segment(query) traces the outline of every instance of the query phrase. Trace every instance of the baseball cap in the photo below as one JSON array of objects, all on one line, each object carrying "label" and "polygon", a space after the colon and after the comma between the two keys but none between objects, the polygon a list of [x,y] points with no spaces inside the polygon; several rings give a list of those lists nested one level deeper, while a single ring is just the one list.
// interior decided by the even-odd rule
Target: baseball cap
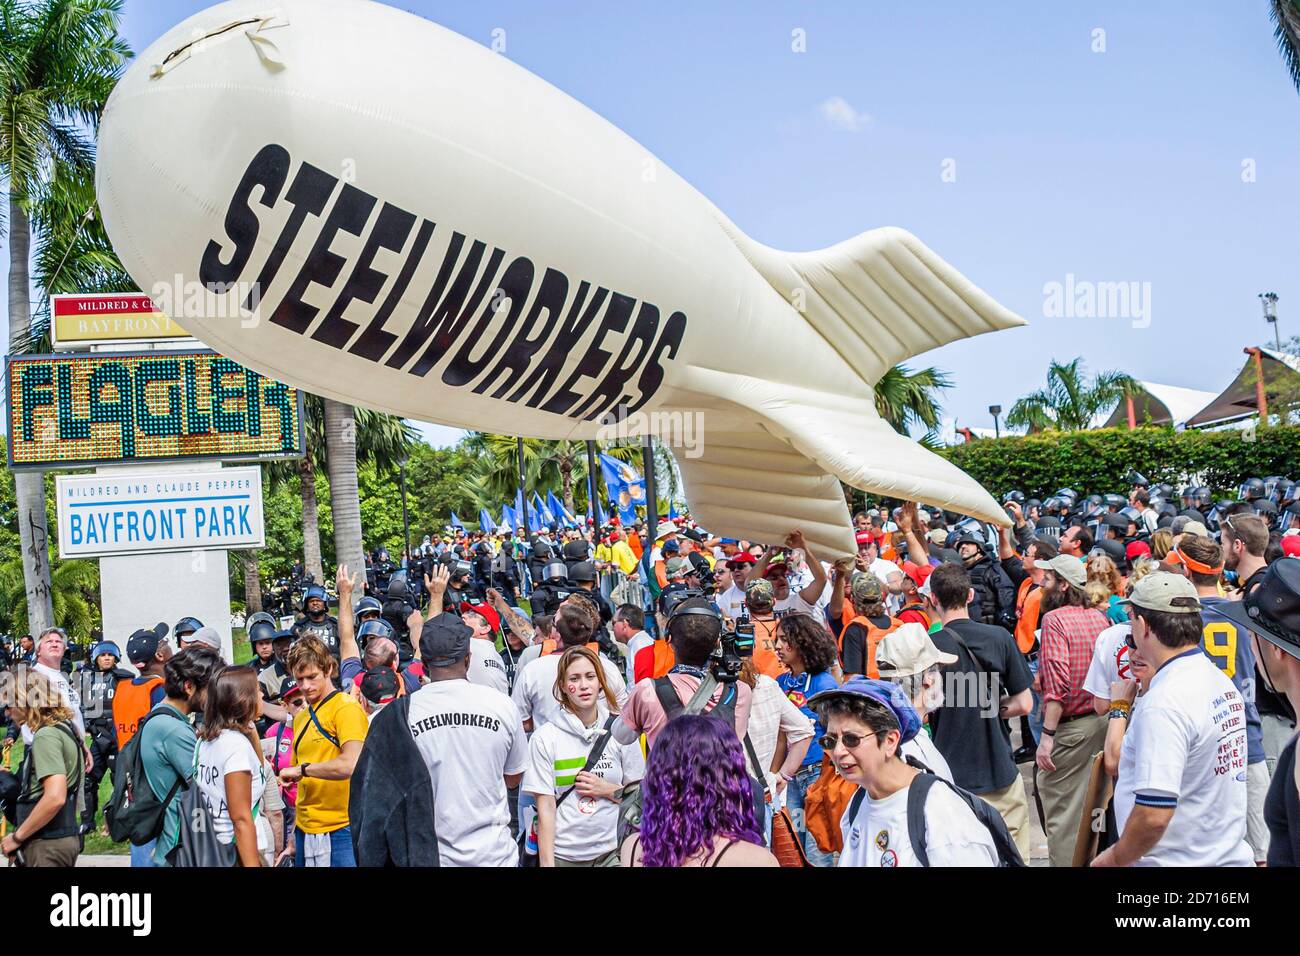
[{"label": "baseball cap", "polygon": [[923,673],[932,666],[954,664],[958,656],[940,651],[934,644],[925,628],[919,623],[907,622],[882,637],[877,645],[875,658],[878,670],[883,678],[901,677]]},{"label": "baseball cap", "polygon": [[1194,587],[1188,579],[1182,575],[1163,571],[1157,571],[1144,576],[1135,584],[1129,598],[1118,602],[1123,605],[1132,605],[1153,611],[1173,613],[1200,613],[1201,606]]},{"label": "baseball cap", "polygon": [[739,545],[739,539],[724,537],[720,539],[720,545]]},{"label": "baseball cap", "polygon": [[662,543],[661,548],[661,552],[665,555],[678,553],[680,550],[680,546],[677,540],[667,540]]},{"label": "baseball cap", "polygon": [[139,629],[131,635],[127,643],[127,658],[133,664],[146,664],[153,660],[160,644],[169,631],[168,625],[160,621],[152,630]]},{"label": "baseball cap", "polygon": [[494,633],[501,629],[501,621],[499,613],[493,608],[484,602],[480,604],[470,605],[465,609],[473,611],[483,616],[487,621],[489,626]]},{"label": "baseball cap", "polygon": [[900,743],[905,743],[916,736],[922,725],[921,719],[901,688],[896,684],[885,681],[859,677],[849,679],[842,685],[814,694],[807,702],[812,705],[838,697],[858,697],[871,699],[884,706],[893,714],[901,733]]},{"label": "baseball cap", "polygon": [[360,690],[363,696],[371,703],[377,705],[387,704],[396,699],[399,694],[399,675],[390,666],[378,665],[367,669],[360,678]]},{"label": "baseball cap", "polygon": [[1076,557],[1059,553],[1056,557],[1044,563],[1044,567],[1051,570],[1074,587],[1083,588],[1086,584],[1086,570],[1084,564]]},{"label": "baseball cap", "polygon": [[285,700],[292,696],[302,694],[302,690],[294,679],[290,678],[283,683],[280,690],[279,699]]},{"label": "baseball cap", "polygon": [[947,540],[948,532],[945,528],[936,528],[928,532],[927,536],[930,543],[934,544],[940,547],[944,546]]},{"label": "baseball cap", "polygon": [[1204,537],[1210,537],[1208,530],[1204,524],[1198,521],[1193,520],[1186,523],[1183,528],[1182,533],[1187,534],[1193,534]]},{"label": "baseball cap", "polygon": [[873,537],[870,532],[865,530],[856,532],[855,536],[855,540],[858,546],[862,546],[871,543],[873,539]]},{"label": "baseball cap", "polygon": [[907,576],[919,587],[926,581],[933,570],[933,567],[929,565],[920,565],[907,560],[903,560],[900,565],[905,575]]},{"label": "baseball cap", "polygon": [[1140,556],[1151,556],[1151,551],[1149,546],[1146,542],[1140,541],[1132,541],[1127,546],[1125,552],[1127,558],[1131,561]]},{"label": "baseball cap", "polygon": [[729,567],[733,565],[751,565],[756,564],[757,560],[753,555],[748,552],[738,552],[726,560],[726,563]]},{"label": "baseball cap", "polygon": [[205,645],[219,652],[221,651],[221,638],[215,628],[205,625],[187,636],[187,641],[192,644],[196,643]]},{"label": "baseball cap", "polygon": [[665,566],[665,573],[667,577],[683,576],[690,572],[691,569],[689,560],[684,558],[675,557],[666,561]]},{"label": "baseball cap", "polygon": [[771,605],[774,600],[774,590],[771,582],[764,578],[759,578],[747,583],[745,590],[746,599],[751,603],[762,605]]},{"label": "baseball cap", "polygon": [[450,667],[460,662],[469,651],[473,630],[454,614],[447,611],[424,623],[420,638],[421,657],[429,667]]},{"label": "baseball cap", "polygon": [[1300,535],[1284,536],[1281,540],[1281,548],[1285,555],[1289,557],[1300,557]]},{"label": "baseball cap", "polygon": [[883,586],[879,579],[867,572],[861,572],[853,576],[851,584],[851,592],[853,603],[860,605],[876,603],[881,601],[883,593]]}]

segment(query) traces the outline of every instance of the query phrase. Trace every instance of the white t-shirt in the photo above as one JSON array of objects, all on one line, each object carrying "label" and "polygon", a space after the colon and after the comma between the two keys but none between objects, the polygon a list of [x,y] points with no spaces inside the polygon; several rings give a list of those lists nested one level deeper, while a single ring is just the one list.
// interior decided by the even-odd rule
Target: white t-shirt
[{"label": "white t-shirt", "polygon": [[538,643],[527,645],[519,654],[516,664],[516,678],[526,665],[540,657],[543,644],[539,641]]},{"label": "white t-shirt", "polygon": [[[576,775],[584,766],[593,746],[603,733],[609,712],[599,704],[599,714],[594,726],[584,727],[576,716],[566,711],[531,735],[529,746],[529,761],[521,787],[527,793],[551,795],[558,799],[573,786]],[[604,798],[596,799],[571,792],[557,808],[555,856],[566,861],[589,861],[614,850],[617,845],[618,804]],[[645,768],[639,742],[624,745],[611,738],[590,773],[620,785],[643,779]]]},{"label": "white t-shirt", "polygon": [[[85,728],[83,716],[80,707],[80,698],[77,691],[62,671],[39,663],[31,664],[32,669],[45,677],[56,686],[62,699],[73,713],[73,724],[80,738],[85,736]],[[30,746],[34,735],[24,723],[20,729],[25,748]]]},{"label": "white t-shirt", "polygon": [[1130,650],[1125,640],[1131,632],[1131,623],[1111,625],[1099,634],[1094,645],[1093,655],[1084,683],[1084,689],[1095,697],[1104,700],[1111,700],[1111,684],[1117,681],[1133,679],[1129,658]]},{"label": "white t-shirt", "polygon": [[[908,787],[879,801],[864,795],[855,819],[850,820],[851,804],[845,811],[841,823],[844,848],[837,863],[838,867],[916,867],[920,865],[911,844],[907,822]],[[937,782],[931,786],[925,805],[927,855],[931,867],[996,867],[998,863],[997,849],[991,834],[962,799],[943,783]]]},{"label": "white t-shirt", "polygon": [[1254,854],[1246,839],[1247,817],[1247,754],[1245,704],[1234,685],[1197,646],[1170,660],[1156,672],[1124,738],[1114,798],[1115,815],[1121,835],[1136,803],[1174,809],[1173,817],[1158,844],[1135,864],[1141,866],[1253,866]]},{"label": "white t-shirt", "polygon": [[504,775],[524,772],[529,748],[519,715],[509,698],[494,690],[461,680],[433,681],[411,695],[408,721],[418,750],[430,774],[434,801],[434,821],[439,845],[440,865],[447,867],[516,867],[519,853],[510,831],[510,814]]},{"label": "white t-shirt", "polygon": [[634,684],[634,662],[637,652],[654,642],[654,638],[642,629],[632,636],[627,643],[627,651],[625,659],[626,674],[625,679],[627,687]]},{"label": "white t-shirt", "polygon": [[733,620],[739,617],[745,610],[745,591],[734,584],[729,588],[716,597],[716,605],[722,613]]},{"label": "white t-shirt", "polygon": [[491,640],[473,638],[470,644],[470,662],[467,675],[468,682],[496,690],[507,696],[510,692],[508,676],[500,655]]},{"label": "white t-shirt", "polygon": [[[517,673],[512,698],[523,720],[532,720],[534,731],[558,717],[561,708],[554,691],[561,652],[557,651],[533,661]],[[607,683],[615,695],[620,709],[627,702],[626,682],[614,664],[600,654],[600,659]]]},{"label": "white t-shirt", "polygon": [[263,761],[260,753],[255,751],[245,735],[227,728],[213,741],[202,740],[198,741],[196,778],[201,793],[212,816],[214,833],[222,843],[229,844],[234,840],[234,829],[226,799],[225,776],[232,773],[245,772],[251,774],[251,791],[252,807],[258,807],[266,786]]},{"label": "white t-shirt", "polygon": [[954,782],[950,768],[945,758],[937,748],[926,730],[921,729],[913,739],[901,745],[900,751],[905,755],[910,756],[926,766],[939,777],[950,782]]},{"label": "white t-shirt", "polygon": [[[884,585],[888,586],[892,575],[903,575],[903,570],[895,563],[879,557],[869,566],[868,571]],[[884,603],[891,614],[895,613],[902,607],[902,596],[889,592],[886,586],[884,597]]]}]

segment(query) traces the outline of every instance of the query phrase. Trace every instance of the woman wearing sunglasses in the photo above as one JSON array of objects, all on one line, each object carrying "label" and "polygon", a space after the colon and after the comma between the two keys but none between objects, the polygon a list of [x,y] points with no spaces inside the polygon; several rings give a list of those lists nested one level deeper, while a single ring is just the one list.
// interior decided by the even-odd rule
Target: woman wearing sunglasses
[{"label": "woman wearing sunglasses", "polygon": [[[830,756],[839,774],[865,791],[864,798],[852,800],[841,822],[844,847],[837,862],[840,867],[914,867],[922,865],[913,848],[908,826],[908,791],[919,771],[900,756],[900,746],[916,737],[922,722],[899,686],[884,681],[855,677],[840,687],[817,694],[810,701],[826,728],[818,744]],[[961,798],[946,785],[936,781],[925,802],[925,845],[930,867],[999,865],[998,851],[990,833]]]}]

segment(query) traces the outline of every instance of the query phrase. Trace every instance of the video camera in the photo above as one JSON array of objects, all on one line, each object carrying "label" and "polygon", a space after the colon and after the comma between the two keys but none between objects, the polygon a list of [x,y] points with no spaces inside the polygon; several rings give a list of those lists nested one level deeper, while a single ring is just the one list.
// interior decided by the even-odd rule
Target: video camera
[{"label": "video camera", "polygon": [[[733,684],[737,681],[745,660],[752,657],[755,645],[754,626],[748,620],[736,622],[733,630],[727,632],[723,615],[715,609],[699,607],[681,608],[682,604],[691,598],[704,596],[699,589],[684,589],[677,592],[671,604],[668,625],[670,630],[674,618],[686,615],[695,615],[711,617],[718,622],[720,631],[719,640],[710,658],[710,670],[715,680],[723,684]],[[666,591],[661,596],[661,601],[670,592]]]}]

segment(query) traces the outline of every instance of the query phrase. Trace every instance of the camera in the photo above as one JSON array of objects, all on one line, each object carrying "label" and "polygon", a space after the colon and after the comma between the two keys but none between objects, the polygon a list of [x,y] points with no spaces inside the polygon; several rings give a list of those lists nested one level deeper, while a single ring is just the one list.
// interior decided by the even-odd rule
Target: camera
[{"label": "camera", "polygon": [[755,645],[754,628],[751,622],[737,623],[733,631],[723,633],[710,661],[711,673],[719,683],[735,683],[742,669],[745,660],[752,657]]}]

